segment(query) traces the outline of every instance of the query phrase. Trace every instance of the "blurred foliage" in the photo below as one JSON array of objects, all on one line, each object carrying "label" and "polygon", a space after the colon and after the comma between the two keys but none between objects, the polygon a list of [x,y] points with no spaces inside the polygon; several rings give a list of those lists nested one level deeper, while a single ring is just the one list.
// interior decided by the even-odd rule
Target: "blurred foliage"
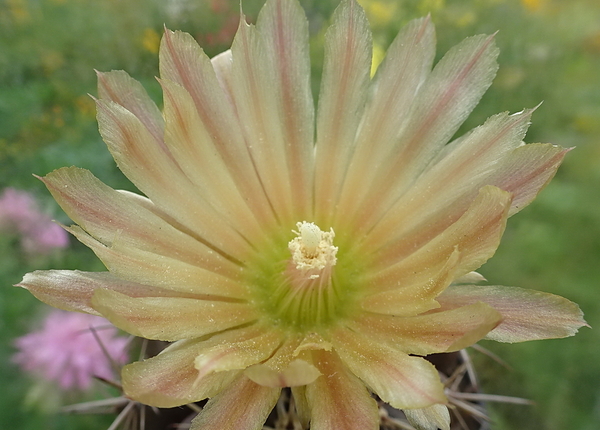
[{"label": "blurred foliage", "polygon": [[[482,270],[491,283],[522,286],[560,294],[580,304],[590,325],[600,327],[600,264],[600,97],[600,3],[594,0],[362,0],[374,30],[374,60],[378,63],[398,30],[411,18],[430,14],[437,28],[439,57],[466,36],[494,32],[501,51],[499,76],[460,132],[482,123],[488,116],[501,111],[514,112],[543,102],[534,115],[527,142],[550,142],[574,149],[552,183],[531,206],[511,219],[499,252]],[[59,221],[67,221],[32,173],[43,174],[61,166],[72,165],[88,168],[113,187],[132,188],[116,167],[97,132],[94,104],[88,94],[96,94],[94,70],[124,69],[146,86],[152,96],[160,103],[160,89],[154,78],[158,73],[157,51],[163,27],[191,32],[211,56],[229,47],[239,20],[239,0],[0,0],[0,187],[11,186],[34,190]],[[585,328],[574,338],[514,345],[482,343],[513,366],[509,370],[480,354],[475,354],[486,392],[532,398],[538,406],[491,405],[495,429],[593,430],[600,427],[600,334]],[[81,270],[102,270],[90,250],[74,242],[69,250],[35,262],[15,251],[15,244],[0,236],[0,280],[5,287],[0,295],[0,375],[5,388],[0,395],[0,427],[25,429],[107,428],[106,422],[97,419],[49,416],[33,411],[25,413],[22,404],[30,381],[16,373],[10,362],[11,339],[29,330],[42,306],[26,292],[7,287],[19,281],[24,272],[47,268],[77,268]],[[324,33],[337,0],[301,0],[311,22],[314,91],[318,91]],[[244,13],[253,22],[263,0],[243,0]]]}]

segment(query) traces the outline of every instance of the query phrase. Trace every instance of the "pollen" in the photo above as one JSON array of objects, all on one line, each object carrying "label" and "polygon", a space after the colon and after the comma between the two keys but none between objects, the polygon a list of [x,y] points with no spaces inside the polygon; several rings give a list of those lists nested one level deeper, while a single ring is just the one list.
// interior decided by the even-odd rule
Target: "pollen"
[{"label": "pollen", "polygon": [[332,228],[327,232],[321,230],[316,224],[304,221],[296,223],[298,230],[291,230],[298,236],[290,241],[288,245],[292,255],[292,259],[296,269],[307,274],[310,279],[315,279],[319,277],[319,272],[336,264],[337,260],[336,256],[338,248],[333,245],[333,241],[335,234]]}]

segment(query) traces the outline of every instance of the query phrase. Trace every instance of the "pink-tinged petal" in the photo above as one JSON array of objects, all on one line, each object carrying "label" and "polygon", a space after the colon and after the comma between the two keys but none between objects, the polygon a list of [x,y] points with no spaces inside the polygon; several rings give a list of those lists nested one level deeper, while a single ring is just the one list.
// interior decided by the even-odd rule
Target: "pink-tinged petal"
[{"label": "pink-tinged petal", "polygon": [[[399,130],[402,130],[419,89],[430,72],[435,54],[435,29],[428,18],[410,21],[400,32],[387,51],[385,59],[379,67],[370,87],[370,95],[356,142],[356,149],[351,160],[341,196],[337,223],[347,223],[360,224],[360,219],[353,220],[353,215],[361,205],[363,200],[375,192],[371,185],[380,167],[389,156],[387,149],[393,147],[397,140]],[[357,215],[367,216],[358,212]]]},{"label": "pink-tinged petal", "polygon": [[534,143],[522,146],[516,149],[502,160],[497,168],[490,178],[490,183],[510,192],[514,195],[513,203],[509,214],[511,215],[526,207],[549,182],[554,176],[558,168],[569,150],[561,147],[549,144]]},{"label": "pink-tinged petal", "polygon": [[450,310],[436,312],[410,317],[400,317],[384,315],[366,314],[346,324],[355,331],[370,337],[374,341],[384,343],[399,349],[408,354],[425,355],[436,353],[453,352],[470,346],[483,338],[501,322],[503,316],[492,307],[485,303],[478,302]]},{"label": "pink-tinged petal", "polygon": [[[183,262],[179,259],[164,256],[138,248],[123,246],[117,241],[108,247],[91,236],[77,226],[65,228],[85,245],[91,248],[112,274],[124,280],[157,287],[177,293],[196,295],[203,295],[243,300],[249,297],[250,292],[246,284],[234,277],[227,276]],[[220,270],[219,266],[215,266],[215,270]]]},{"label": "pink-tinged petal", "polygon": [[441,261],[441,269],[439,264],[419,271],[405,271],[402,277],[397,278],[395,283],[381,283],[377,281],[369,285],[369,289],[376,292],[361,299],[360,303],[363,310],[370,312],[382,314],[390,314],[394,316],[413,316],[441,306],[435,299],[453,281],[460,258],[459,250],[454,250],[446,261]]},{"label": "pink-tinged petal", "polygon": [[131,193],[120,193],[107,186],[86,170],[73,167],[54,170],[42,179],[56,200],[71,219],[77,223],[88,233],[107,246],[115,244],[125,247],[130,247],[147,250],[157,254],[176,258],[187,263],[204,267],[228,267],[231,272],[240,271],[237,266],[194,237],[179,230],[149,209],[148,205],[141,204],[140,199]]},{"label": "pink-tinged petal", "polygon": [[242,125],[244,135],[258,174],[272,205],[282,222],[287,224],[309,216],[312,209],[311,192],[314,122],[314,111],[310,83],[310,65],[308,45],[308,21],[298,1],[269,0],[261,10],[255,27],[241,22],[232,47],[233,62],[231,78],[231,87],[237,114]]},{"label": "pink-tinged petal", "polygon": [[[167,80],[162,80],[161,84],[163,89],[165,125],[165,141],[178,165],[197,188],[199,193],[214,204],[219,213],[227,214],[232,223],[241,231],[248,232],[253,232],[257,235],[263,233],[263,228],[254,216],[246,201],[251,199],[244,198],[229,172],[229,168],[222,157],[215,149],[213,139],[199,116],[192,97],[184,87]],[[257,237],[247,236],[248,240],[254,242]]]},{"label": "pink-tinged petal", "polygon": [[260,430],[277,401],[281,390],[277,388],[270,388],[256,384],[244,376],[241,376],[216,396],[210,399],[201,412],[191,423],[190,430],[221,430],[225,429],[246,430]]},{"label": "pink-tinged petal", "polygon": [[374,284],[381,283],[399,282],[407,273],[420,272],[432,267],[436,267],[437,262],[444,261],[457,249],[460,253],[460,259],[454,276],[459,277],[478,268],[494,254],[504,231],[511,202],[511,194],[493,186],[486,186],[481,189],[477,197],[463,215],[448,228],[443,222],[444,231],[437,225],[420,226],[418,230],[397,242],[391,242],[377,253],[375,263],[382,269],[371,280]]},{"label": "pink-tinged petal", "polygon": [[345,0],[340,4],[332,18],[333,23],[326,33],[325,52],[325,60],[318,105],[314,184],[315,188],[315,218],[321,223],[329,224],[339,195],[364,109],[370,77],[372,50],[372,37],[364,12],[355,0]]},{"label": "pink-tinged petal", "polygon": [[294,387],[291,387],[291,391],[297,416],[300,423],[303,429],[309,428],[309,424],[311,419],[311,413],[309,404],[306,396],[306,392],[307,386],[298,386]]},{"label": "pink-tinged petal", "polygon": [[515,149],[521,145],[533,110],[529,110],[513,115],[503,113],[489,118],[484,125],[476,128],[464,136],[447,145],[438,157],[413,186],[398,200],[370,234],[374,236],[388,238],[392,230],[394,240],[417,228],[428,229],[427,224],[449,225],[468,208],[469,204],[476,196],[480,188],[486,185],[494,185],[511,192],[492,180],[491,176],[495,175],[504,159]]},{"label": "pink-tinged petal", "polygon": [[[198,193],[197,187],[192,184],[172,158],[166,155],[160,146],[155,144],[149,132],[135,115],[114,102],[99,100],[97,103],[98,111],[97,115],[100,132],[119,167],[131,181],[163,211],[191,231],[195,232],[200,239],[219,252],[234,258],[242,256],[250,248],[241,233],[236,230],[227,214],[220,213],[205,197]],[[193,200],[188,196],[194,196]]]},{"label": "pink-tinged petal", "polygon": [[130,398],[150,406],[169,408],[195,402],[215,395],[232,382],[240,372],[236,371],[228,371],[210,374],[198,381],[198,371],[194,366],[194,359],[204,348],[203,342],[195,340],[190,341],[186,340],[175,343],[164,350],[157,356],[146,360],[133,363],[126,366],[122,369],[122,383],[125,394]]},{"label": "pink-tinged petal", "polygon": [[[160,72],[162,80],[175,82],[185,88],[195,103],[197,114],[209,136],[216,151],[228,167],[228,171],[244,196],[253,196],[246,201],[257,217],[268,223],[273,222],[274,214],[255,170],[254,164],[244,140],[241,128],[232,103],[231,95],[220,85],[221,79],[216,72],[220,69],[213,64],[190,34],[165,30],[160,49]],[[231,65],[224,61],[223,67],[228,71]]]},{"label": "pink-tinged petal", "polygon": [[97,289],[94,294],[91,301],[93,308],[122,330],[143,338],[170,341],[192,338],[196,338],[256,320],[258,316],[256,310],[246,303],[197,299],[180,297],[132,297],[109,289]]},{"label": "pink-tinged petal", "polygon": [[497,69],[496,59],[498,52],[492,37],[476,36],[467,39],[450,50],[436,66],[421,87],[409,114],[406,119],[406,125],[396,137],[395,143],[389,146],[391,150],[385,151],[380,166],[368,166],[375,170],[374,177],[369,189],[378,191],[369,193],[361,205],[369,211],[363,210],[358,224],[368,231],[414,182],[454,134],[473,109],[492,81]]},{"label": "pink-tinged petal", "polygon": [[203,343],[204,347],[195,359],[194,364],[198,372],[197,378],[200,380],[206,376],[216,372],[220,372],[232,370],[242,370],[268,359],[283,341],[283,334],[279,331],[256,324],[247,327],[218,334]]},{"label": "pink-tinged petal", "polygon": [[438,403],[445,403],[444,387],[434,366],[423,358],[410,356],[399,349],[375,342],[370,337],[342,328],[333,332],[331,337],[334,348],[346,366],[385,402],[398,409],[411,408],[422,408]]},{"label": "pink-tinged petal", "polygon": [[253,366],[246,369],[244,373],[247,377],[256,383],[267,387],[278,388],[301,386],[310,384],[316,380],[321,374],[314,365],[300,359],[295,359],[289,363],[287,367],[281,371],[276,371],[265,365],[259,364]]},{"label": "pink-tinged petal", "polygon": [[580,308],[574,303],[562,297],[547,293],[513,287],[489,286],[458,285],[449,287],[438,299],[443,309],[450,309],[471,304],[477,302],[487,303],[502,315],[503,321],[485,337],[488,339],[511,343],[533,340],[559,338],[571,336],[575,334],[581,326],[587,326]]},{"label": "pink-tinged petal", "polygon": [[113,71],[105,73],[97,71],[98,81],[98,88],[99,98],[112,101],[120,105],[138,117],[154,138],[157,144],[162,145],[165,150],[163,141],[164,127],[164,121],[160,111],[139,82],[132,78],[125,71]]},{"label": "pink-tinged petal", "polygon": [[[76,311],[100,315],[91,305],[91,299],[97,289],[107,289],[134,297],[171,297],[176,296],[185,297],[185,293],[180,293],[124,280],[106,272],[88,272],[61,270],[51,270],[47,271],[37,271],[26,274],[21,282],[17,286],[27,289],[38,299],[52,306],[69,311]],[[195,297],[199,299],[205,299],[211,296],[187,294],[187,297]]]},{"label": "pink-tinged petal", "polygon": [[311,420],[310,425],[311,430],[372,430],[379,429],[379,416],[377,404],[361,381],[347,370],[344,365],[336,354],[323,351],[314,354],[315,364],[323,375],[314,382],[306,387],[306,393],[307,407],[310,411]]},{"label": "pink-tinged petal", "polygon": [[409,422],[418,430],[450,430],[450,416],[448,408],[446,406],[437,404],[439,405],[433,405],[429,407],[420,409],[407,409],[403,410]]}]

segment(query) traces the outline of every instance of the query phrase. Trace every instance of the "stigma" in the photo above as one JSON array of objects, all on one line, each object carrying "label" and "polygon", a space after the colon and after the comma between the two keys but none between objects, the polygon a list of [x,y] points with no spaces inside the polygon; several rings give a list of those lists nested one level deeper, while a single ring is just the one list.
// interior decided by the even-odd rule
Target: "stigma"
[{"label": "stigma", "polygon": [[336,256],[338,248],[333,245],[333,240],[335,236],[333,229],[331,227],[329,232],[322,231],[316,224],[304,221],[296,223],[297,230],[292,230],[297,236],[289,242],[288,246],[292,256],[292,263],[298,271],[308,279],[317,279],[325,269],[330,268],[336,264],[337,260]]}]

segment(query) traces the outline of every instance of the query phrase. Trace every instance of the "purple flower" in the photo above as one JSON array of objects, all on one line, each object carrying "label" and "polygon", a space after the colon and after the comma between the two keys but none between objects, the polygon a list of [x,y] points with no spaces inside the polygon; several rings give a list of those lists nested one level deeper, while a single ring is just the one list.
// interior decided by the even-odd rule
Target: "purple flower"
[{"label": "purple flower", "polygon": [[37,203],[34,198],[30,193],[10,188],[6,188],[0,197],[0,230],[16,233],[20,235],[22,248],[29,254],[46,254],[56,248],[65,248],[68,244],[68,237],[66,233],[59,225],[55,224],[49,216],[39,210]]},{"label": "purple flower", "polygon": [[75,389],[86,390],[90,388],[94,377],[109,379],[114,376],[111,364],[111,360],[118,364],[124,364],[127,360],[126,346],[128,339],[117,335],[117,329],[106,320],[98,316],[55,310],[47,316],[41,330],[35,331],[16,339],[15,344],[19,351],[14,355],[13,360],[25,371],[48,381],[54,381],[64,390]]}]

